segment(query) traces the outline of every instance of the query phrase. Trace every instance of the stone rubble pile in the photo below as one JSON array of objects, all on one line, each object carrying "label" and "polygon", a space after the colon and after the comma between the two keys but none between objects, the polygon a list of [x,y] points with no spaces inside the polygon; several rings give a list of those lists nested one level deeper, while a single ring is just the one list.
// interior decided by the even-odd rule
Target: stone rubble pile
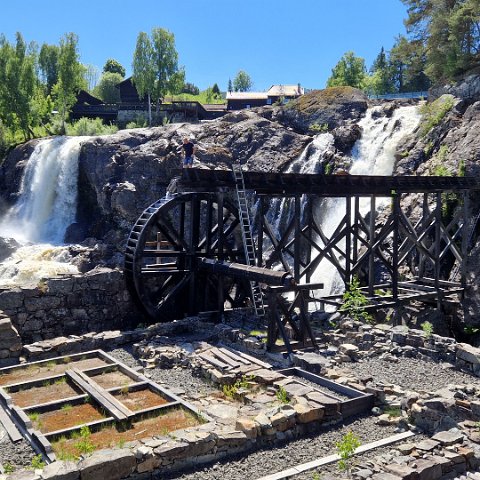
[{"label": "stone rubble pile", "polygon": [[[90,348],[98,348],[97,342],[112,346],[135,340],[134,351],[141,359],[146,372],[154,368],[187,368],[219,385],[218,394],[196,395],[190,391],[191,403],[212,420],[200,426],[170,433],[167,438],[162,436],[127,444],[121,449],[99,451],[77,463],[54,462],[41,472],[30,472],[0,479],[96,480],[101,478],[118,479],[133,475],[143,479],[156,469],[171,471],[218,460],[232,454],[247,451],[255,445],[272,444],[280,440],[290,440],[315,431],[323,424],[340,420],[342,416],[342,401],[335,402],[308,385],[255,363],[228,369],[219,368],[207,360],[212,345],[201,341],[178,341],[178,332],[203,332],[204,337],[222,338],[224,344],[233,344],[232,339],[241,339],[235,348],[243,348],[265,359],[264,341],[224,324],[215,326],[189,319],[175,324],[165,324],[138,331],[112,332],[38,343],[24,348],[32,357],[68,353],[68,346],[80,348],[91,343]],[[320,352],[300,352],[292,356],[294,364],[342,384],[375,396],[376,406],[371,412],[377,415],[377,425],[395,425],[398,432],[409,430],[427,433],[432,438],[413,444],[403,444],[379,456],[369,456],[356,467],[354,478],[365,480],[428,480],[453,479],[466,472],[471,479],[480,466],[480,385],[472,379],[470,385],[448,385],[436,391],[407,391],[396,385],[375,381],[374,373],[359,378],[346,368],[350,365],[376,357],[394,365],[401,358],[431,358],[451,365],[480,377],[480,349],[435,335],[429,337],[422,331],[379,325],[371,327],[347,320],[336,330],[326,333]],[[234,397],[240,401],[234,402],[219,391],[223,385],[235,388]],[[282,387],[291,401],[283,404],[277,395]],[[282,356],[268,358],[280,364]],[[392,408],[400,409],[401,416],[392,413]]]}]

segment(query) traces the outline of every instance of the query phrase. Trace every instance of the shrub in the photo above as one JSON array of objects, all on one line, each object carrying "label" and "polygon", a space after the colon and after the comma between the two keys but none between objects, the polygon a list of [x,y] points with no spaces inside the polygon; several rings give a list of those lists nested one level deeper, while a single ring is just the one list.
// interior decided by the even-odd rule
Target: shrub
[{"label": "shrub", "polygon": [[45,467],[45,463],[41,454],[37,454],[39,455],[35,455],[32,459],[31,464],[32,469],[42,469]]},{"label": "shrub", "polygon": [[371,322],[373,319],[371,315],[366,312],[364,307],[370,303],[361,290],[359,280],[357,276],[354,276],[348,288],[343,295],[343,304],[339,310],[345,313],[355,320]]},{"label": "shrub", "polygon": [[114,133],[118,131],[117,127],[113,125],[104,125],[100,118],[91,119],[85,118],[81,118],[76,122],[72,124],[67,124],[66,129],[67,135],[78,136],[85,136],[106,135]]},{"label": "shrub", "polygon": [[352,457],[356,450],[361,444],[358,438],[353,432],[349,431],[342,439],[342,440],[336,443],[337,450],[339,455],[341,459],[338,464],[340,471],[346,471],[348,476],[351,477],[351,469],[353,465]]},{"label": "shrub", "polygon": [[421,111],[422,117],[420,129],[420,133],[423,137],[431,130],[440,123],[447,113],[451,110],[454,105],[454,99],[453,95],[447,94],[442,96],[430,103],[427,103],[421,107]]},{"label": "shrub", "polygon": [[431,337],[433,333],[433,324],[427,321],[426,321],[421,324],[421,327],[427,339],[431,338]]}]

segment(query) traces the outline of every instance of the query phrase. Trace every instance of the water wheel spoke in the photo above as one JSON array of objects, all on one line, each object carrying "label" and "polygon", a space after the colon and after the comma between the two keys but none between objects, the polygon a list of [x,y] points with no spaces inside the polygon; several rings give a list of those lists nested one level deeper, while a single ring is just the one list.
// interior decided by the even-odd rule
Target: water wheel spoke
[{"label": "water wheel spoke", "polygon": [[182,289],[187,285],[189,281],[192,276],[192,273],[189,273],[183,277],[157,304],[157,308],[159,308],[163,305],[168,303],[169,300],[173,297]]}]

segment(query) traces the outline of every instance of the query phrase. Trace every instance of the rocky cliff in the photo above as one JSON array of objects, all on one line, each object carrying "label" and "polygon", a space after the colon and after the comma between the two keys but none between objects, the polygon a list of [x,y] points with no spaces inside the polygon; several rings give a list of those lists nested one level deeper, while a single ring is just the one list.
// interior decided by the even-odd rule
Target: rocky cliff
[{"label": "rocky cliff", "polygon": [[[399,146],[395,174],[403,175],[471,176],[478,177],[480,173],[480,111],[480,75],[469,75],[455,84],[443,86],[432,90],[432,94],[427,105],[423,107],[423,117],[417,131]],[[480,327],[480,298],[478,294],[480,282],[480,264],[478,260],[480,228],[478,224],[472,235],[471,246],[472,250],[467,264],[468,288],[462,311],[458,312],[462,321],[458,329],[455,333],[466,341],[472,341],[472,333]],[[474,219],[480,211],[480,192],[472,194],[470,204],[470,214]],[[405,199],[413,215],[418,217],[420,210],[419,199],[411,196]],[[449,207],[451,212],[457,206],[458,200],[452,195]]]}]

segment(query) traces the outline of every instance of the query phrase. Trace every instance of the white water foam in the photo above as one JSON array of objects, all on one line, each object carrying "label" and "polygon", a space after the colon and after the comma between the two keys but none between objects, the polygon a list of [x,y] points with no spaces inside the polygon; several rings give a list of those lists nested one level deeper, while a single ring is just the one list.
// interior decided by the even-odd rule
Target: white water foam
[{"label": "white water foam", "polygon": [[69,225],[75,221],[77,204],[78,158],[80,147],[84,137],[57,137],[40,141],[31,155],[24,172],[21,184],[18,200],[0,224],[0,236],[6,238],[11,237],[22,243],[30,242],[35,243],[49,243],[58,245],[63,243],[66,230]]},{"label": "white water foam", "polygon": [[[366,116],[358,123],[362,130],[362,137],[357,141],[352,150],[352,163],[349,173],[353,175],[392,175],[394,169],[396,148],[400,140],[415,129],[420,119],[420,115],[416,106],[407,106],[396,109],[391,117],[379,116],[380,107],[373,107],[368,110]],[[330,238],[339,225],[345,215],[346,206],[344,198],[327,198],[321,202],[315,213],[316,220],[326,237]],[[324,288],[321,294],[326,295],[343,292],[344,286],[335,266],[327,260],[323,260],[312,277],[312,282],[324,282]],[[360,203],[360,210],[363,216],[370,211],[370,199],[362,199]],[[377,200],[377,209],[389,204],[389,198]],[[341,263],[344,259],[337,257]],[[340,243],[341,249],[346,247]],[[321,240],[317,239],[321,245]]]},{"label": "white water foam", "polygon": [[69,263],[71,258],[67,247],[62,246],[67,228],[75,221],[77,206],[78,180],[78,161],[81,144],[87,137],[56,137],[39,141],[31,155],[23,173],[18,200],[0,222],[0,237],[16,239],[23,246],[0,264],[0,283],[1,287],[39,283],[40,279],[65,274],[78,273],[78,269]]}]

